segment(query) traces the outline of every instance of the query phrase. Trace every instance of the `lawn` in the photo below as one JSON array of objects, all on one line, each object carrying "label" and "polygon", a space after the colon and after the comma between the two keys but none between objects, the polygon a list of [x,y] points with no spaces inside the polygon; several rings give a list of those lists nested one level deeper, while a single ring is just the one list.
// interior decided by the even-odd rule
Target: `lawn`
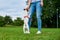
[{"label": "lawn", "polygon": [[37,28],[32,28],[31,26],[30,32],[32,33],[28,34],[24,34],[22,28],[23,27],[0,27],[0,40],[60,40],[60,27],[59,29],[55,28],[42,28],[42,33],[40,34],[36,34],[37,30]]}]

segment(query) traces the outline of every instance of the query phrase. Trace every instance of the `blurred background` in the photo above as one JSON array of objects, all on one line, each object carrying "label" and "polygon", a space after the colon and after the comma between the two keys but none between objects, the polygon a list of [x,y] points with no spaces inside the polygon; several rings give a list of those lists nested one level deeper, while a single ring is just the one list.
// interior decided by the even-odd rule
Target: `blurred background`
[{"label": "blurred background", "polygon": [[[24,12],[21,11],[25,5],[24,6],[25,1],[24,3],[25,0],[8,0],[10,1],[6,0],[0,0],[0,27],[5,27],[7,25],[20,26],[24,25],[23,24],[23,19],[22,21],[23,15]],[[42,27],[45,28],[60,28],[60,0],[44,0],[44,4],[42,14],[41,18],[42,16],[41,20],[42,18]],[[32,20],[32,25],[30,26],[34,27],[37,27],[36,16],[35,18],[36,15],[34,13]]]}]

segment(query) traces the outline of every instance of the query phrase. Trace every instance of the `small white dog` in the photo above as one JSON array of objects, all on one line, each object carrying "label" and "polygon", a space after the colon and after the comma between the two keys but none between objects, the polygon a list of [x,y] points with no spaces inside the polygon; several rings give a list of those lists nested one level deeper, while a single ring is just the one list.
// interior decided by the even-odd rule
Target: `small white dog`
[{"label": "small white dog", "polygon": [[28,12],[28,11],[24,9],[25,13],[24,20],[23,31],[25,33],[30,33],[29,30],[28,19],[29,19]]}]

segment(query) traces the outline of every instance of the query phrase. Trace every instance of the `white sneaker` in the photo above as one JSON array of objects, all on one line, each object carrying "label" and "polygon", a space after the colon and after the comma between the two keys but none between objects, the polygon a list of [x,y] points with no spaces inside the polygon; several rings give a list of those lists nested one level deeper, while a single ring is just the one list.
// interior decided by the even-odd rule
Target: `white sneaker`
[{"label": "white sneaker", "polygon": [[38,31],[37,34],[41,34],[41,31]]}]

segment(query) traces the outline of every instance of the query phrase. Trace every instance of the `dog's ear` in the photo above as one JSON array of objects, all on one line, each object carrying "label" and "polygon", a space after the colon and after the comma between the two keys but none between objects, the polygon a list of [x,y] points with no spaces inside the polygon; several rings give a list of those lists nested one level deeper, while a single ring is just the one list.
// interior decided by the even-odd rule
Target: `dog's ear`
[{"label": "dog's ear", "polygon": [[27,11],[28,13],[28,8]]}]

